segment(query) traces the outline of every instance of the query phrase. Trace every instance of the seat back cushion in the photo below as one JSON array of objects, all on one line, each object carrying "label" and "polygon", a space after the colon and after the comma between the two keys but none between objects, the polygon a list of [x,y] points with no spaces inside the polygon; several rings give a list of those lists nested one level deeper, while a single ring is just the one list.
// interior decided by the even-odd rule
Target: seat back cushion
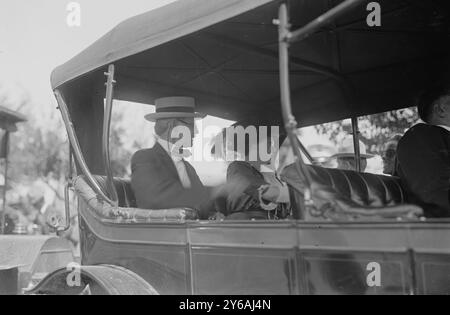
[{"label": "seat back cushion", "polygon": [[[312,181],[317,184],[333,188],[336,192],[345,197],[350,199],[361,206],[374,207],[382,207],[393,206],[407,203],[406,194],[400,183],[400,179],[395,177],[365,173],[361,173],[354,171],[335,169],[329,169],[317,166],[312,166],[308,165],[307,168],[311,176]],[[294,165],[290,165],[283,170],[282,178],[288,182],[301,182]]]}]

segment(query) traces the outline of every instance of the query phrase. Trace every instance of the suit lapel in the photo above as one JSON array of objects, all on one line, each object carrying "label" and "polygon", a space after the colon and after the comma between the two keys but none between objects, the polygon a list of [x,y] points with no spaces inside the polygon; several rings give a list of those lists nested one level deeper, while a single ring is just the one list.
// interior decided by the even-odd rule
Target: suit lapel
[{"label": "suit lapel", "polygon": [[[158,154],[163,162],[163,165],[165,165],[170,173],[176,180],[180,180],[178,172],[174,163],[172,159],[163,147],[157,142],[154,147],[155,152]],[[183,160],[184,164],[185,164],[186,170],[192,186],[192,188],[197,187],[204,187],[197,175],[191,164]]]},{"label": "suit lapel", "polygon": [[203,187],[203,185],[196,172],[192,165],[184,160],[183,161],[185,165],[186,169],[186,170],[190,180],[192,187],[192,188],[199,187]]},{"label": "suit lapel", "polygon": [[178,179],[179,176],[173,161],[171,157],[169,155],[164,149],[157,141],[154,147],[155,152],[158,154],[169,172]]}]

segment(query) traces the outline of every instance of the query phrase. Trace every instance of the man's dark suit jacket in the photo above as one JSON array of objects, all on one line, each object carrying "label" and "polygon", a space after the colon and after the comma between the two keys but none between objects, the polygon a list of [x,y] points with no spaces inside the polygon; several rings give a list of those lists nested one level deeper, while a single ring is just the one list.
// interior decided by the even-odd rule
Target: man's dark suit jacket
[{"label": "man's dark suit jacket", "polygon": [[[229,215],[241,212],[252,212],[259,211],[263,213],[262,219],[268,219],[267,211],[263,210],[260,205],[258,188],[269,183],[264,179],[264,175],[249,163],[241,161],[235,161],[228,166],[227,173],[226,196],[226,210],[222,211],[224,214]],[[277,210],[277,215],[281,218],[286,218],[289,214],[290,208],[283,204],[279,204]]]},{"label": "man's dark suit jacket", "polygon": [[437,218],[450,217],[450,132],[441,127],[423,124],[419,124],[411,128],[400,141],[397,149],[398,161],[398,173],[404,186],[407,190],[410,202],[420,205],[424,208],[425,216],[431,218]]},{"label": "man's dark suit jacket", "polygon": [[156,143],[153,148],[143,150],[136,152],[132,158],[131,169],[132,169],[131,184],[134,191],[138,207],[144,209],[160,209],[181,208],[185,207],[200,210],[200,217],[208,215],[202,212],[208,212],[203,206],[208,199],[208,194],[194,169],[188,162],[184,161],[188,175],[190,179],[192,188],[188,189],[184,188],[181,182],[173,160],[160,144]]}]

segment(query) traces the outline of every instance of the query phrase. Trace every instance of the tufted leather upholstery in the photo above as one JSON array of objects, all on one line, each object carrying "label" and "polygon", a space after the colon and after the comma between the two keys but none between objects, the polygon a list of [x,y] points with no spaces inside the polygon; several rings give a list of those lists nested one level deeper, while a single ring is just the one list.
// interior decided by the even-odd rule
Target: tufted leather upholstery
[{"label": "tufted leather upholstery", "polygon": [[[416,214],[421,212],[421,209],[416,206],[407,204],[406,194],[401,186],[400,178],[380,175],[335,169],[329,169],[316,166],[307,166],[314,187],[313,192],[313,198],[315,205],[321,209],[331,209],[335,213],[342,213],[346,215],[356,214],[356,216],[363,215],[377,215],[387,217],[408,215],[412,213]],[[297,173],[294,165],[290,165],[283,170],[282,179],[288,183],[293,190],[295,205],[303,204],[304,181]]]},{"label": "tufted leather upholstery", "polygon": [[308,166],[313,180],[323,185],[329,186],[333,188],[340,194],[352,200],[360,205],[377,207],[390,206],[407,203],[406,195],[400,183],[400,178],[387,176],[336,169],[328,169],[316,166]]},{"label": "tufted leather upholstery", "polygon": [[[326,188],[327,195],[324,197],[329,201],[340,200],[345,209],[348,204],[347,210],[368,211],[386,209],[390,207],[399,213],[414,209],[414,206],[407,205],[406,194],[401,186],[399,178],[394,177],[334,169],[328,169],[316,166],[307,166],[314,183]],[[137,208],[136,200],[129,180],[115,178],[114,182],[119,198],[119,207],[124,208]],[[301,195],[302,189],[302,179],[299,178],[294,165],[285,168],[281,177],[292,186],[296,188],[296,195]],[[170,209],[170,216],[177,218],[187,215],[187,219],[195,219],[196,215],[194,210],[179,209]],[[103,190],[106,191],[106,177],[100,176],[95,176],[95,178]],[[163,211],[167,216],[167,210],[146,210],[153,212],[153,215],[158,216],[158,211]],[[302,198],[295,196],[296,203],[300,203]],[[358,206],[363,207],[357,209]]]}]

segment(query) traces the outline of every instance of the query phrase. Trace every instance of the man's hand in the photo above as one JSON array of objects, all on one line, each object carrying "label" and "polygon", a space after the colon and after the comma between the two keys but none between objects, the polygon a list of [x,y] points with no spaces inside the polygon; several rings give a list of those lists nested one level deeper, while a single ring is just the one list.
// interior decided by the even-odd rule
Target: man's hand
[{"label": "man's hand", "polygon": [[277,202],[277,200],[280,194],[280,190],[279,187],[272,185],[266,189],[262,195],[262,198],[265,200],[272,202]]}]

